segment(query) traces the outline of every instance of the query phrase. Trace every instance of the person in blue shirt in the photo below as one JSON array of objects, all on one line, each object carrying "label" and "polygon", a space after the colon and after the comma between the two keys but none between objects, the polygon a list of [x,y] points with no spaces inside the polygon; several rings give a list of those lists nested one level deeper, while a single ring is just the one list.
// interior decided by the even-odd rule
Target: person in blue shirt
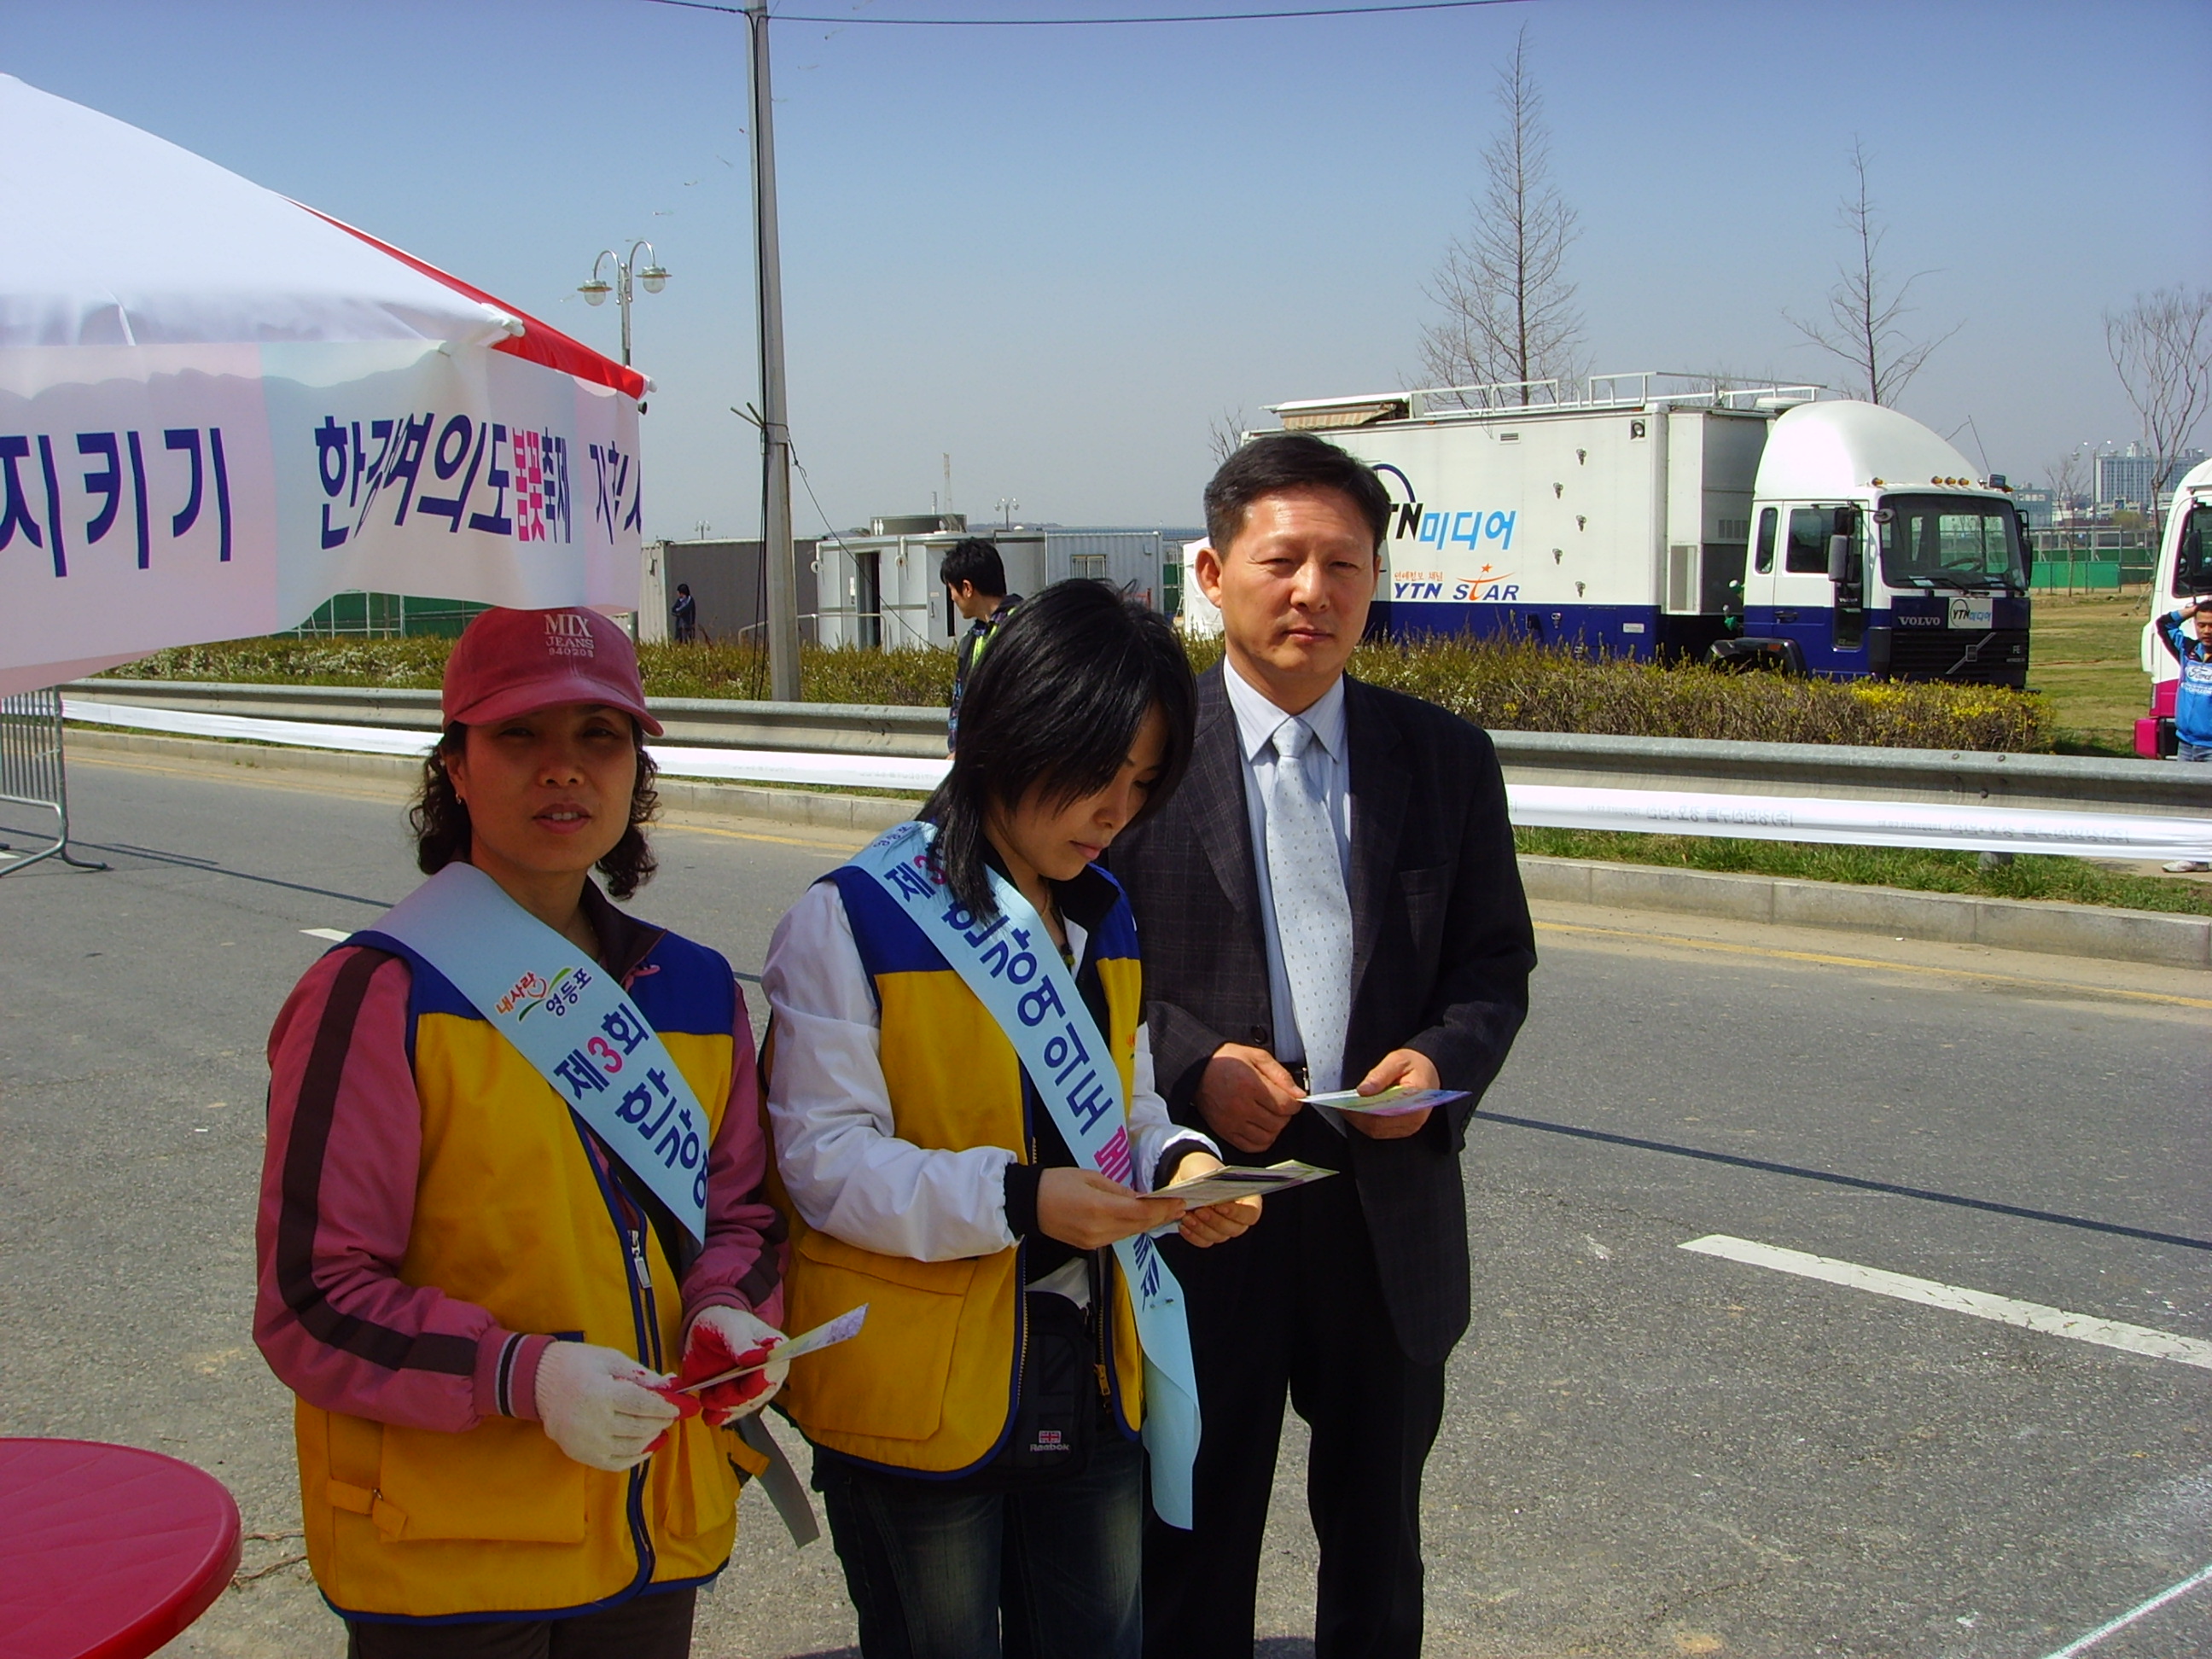
[{"label": "person in blue shirt", "polygon": [[[2179,664],[2175,706],[2178,760],[2185,762],[2212,763],[2212,599],[2200,597],[2154,619],[2158,635]],[[2184,860],[2163,866],[2171,872],[2197,872],[2212,870],[2212,862]]]}]

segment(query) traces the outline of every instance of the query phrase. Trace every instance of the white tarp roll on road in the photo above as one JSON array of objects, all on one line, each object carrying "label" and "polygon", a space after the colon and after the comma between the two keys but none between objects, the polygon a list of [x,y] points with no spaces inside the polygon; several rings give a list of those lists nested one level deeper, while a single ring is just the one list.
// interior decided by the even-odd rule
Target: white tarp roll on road
[{"label": "white tarp roll on road", "polygon": [[[2135,860],[2212,859],[2212,820],[2118,813],[2081,813],[1923,803],[1508,784],[1509,810],[1516,825]],[[946,760],[659,744],[651,750],[662,771],[671,776],[818,786],[923,791],[933,788],[950,766]],[[421,755],[432,739],[428,732],[155,709],[70,697],[64,710],[71,720],[161,732],[368,753]]]},{"label": "white tarp roll on road", "polygon": [[[949,769],[949,760],[656,744],[648,746],[659,769],[668,776],[827,787],[932,791]],[[422,757],[435,738],[429,732],[261,719],[122,705],[73,697],[64,699],[68,720],[189,736],[234,739],[349,752]]]},{"label": "white tarp roll on road", "polygon": [[265,634],[298,623],[337,592],[368,588],[528,607],[635,608],[640,574],[637,410],[643,378],[451,276],[149,134],[0,75],[0,695],[53,684],[172,645]]},{"label": "white tarp roll on road", "polygon": [[2212,859],[2212,820],[2119,813],[2095,813],[1815,797],[1742,795],[1670,791],[1508,784],[1510,811],[1516,825],[1655,834],[1698,835],[1793,842],[2042,854],[2087,858],[2144,860]]}]

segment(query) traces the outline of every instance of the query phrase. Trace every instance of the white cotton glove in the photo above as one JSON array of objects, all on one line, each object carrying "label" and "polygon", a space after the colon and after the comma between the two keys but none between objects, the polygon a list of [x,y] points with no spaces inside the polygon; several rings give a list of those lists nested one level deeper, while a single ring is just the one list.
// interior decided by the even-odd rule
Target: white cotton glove
[{"label": "white cotton glove", "polygon": [[538,1364],[534,1397],[544,1430],[568,1456],[588,1468],[622,1473],[642,1461],[653,1441],[678,1417],[678,1408],[652,1389],[663,1379],[627,1354],[605,1346],[557,1340],[548,1346]]},{"label": "white cotton glove", "polygon": [[[751,1353],[761,1347],[779,1346],[787,1340],[784,1334],[749,1311],[721,1304],[703,1310],[695,1319],[686,1340],[685,1373],[701,1370],[705,1357],[697,1355],[705,1332],[712,1331],[731,1358],[703,1371],[707,1376],[733,1364],[745,1363]],[[702,1396],[708,1423],[718,1428],[755,1414],[766,1407],[781,1389],[789,1371],[789,1361],[771,1361],[756,1374],[704,1390]],[[756,1393],[736,1398],[757,1382],[765,1384]]]}]

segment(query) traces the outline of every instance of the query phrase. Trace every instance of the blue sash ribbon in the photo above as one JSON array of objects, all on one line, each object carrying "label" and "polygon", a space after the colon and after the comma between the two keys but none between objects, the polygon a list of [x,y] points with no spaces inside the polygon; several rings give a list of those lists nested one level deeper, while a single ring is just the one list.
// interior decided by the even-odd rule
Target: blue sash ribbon
[{"label": "blue sash ribbon", "polygon": [[[986,922],[972,914],[946,890],[928,854],[935,826],[912,821],[889,831],[854,859],[853,866],[874,877],[990,1013],[1011,1042],[1030,1080],[1077,1162],[1132,1187],[1135,1173],[1121,1078],[1105,1040],[1033,906],[997,872],[988,872],[998,916]],[[1192,1526],[1193,1467],[1200,1436],[1200,1416],[1185,1310],[1179,1285],[1151,1237],[1139,1233],[1113,1246],[1133,1301],[1145,1369],[1146,1398],[1142,1437],[1150,1458],[1152,1505],[1163,1522],[1186,1530]]]},{"label": "blue sash ribbon", "polygon": [[709,1120],[662,1041],[614,978],[572,942],[524,910],[492,878],[467,863],[455,861],[433,876],[369,928],[410,948],[429,962],[537,1071],[607,1147],[662,1200],[694,1239],[704,1243]]}]

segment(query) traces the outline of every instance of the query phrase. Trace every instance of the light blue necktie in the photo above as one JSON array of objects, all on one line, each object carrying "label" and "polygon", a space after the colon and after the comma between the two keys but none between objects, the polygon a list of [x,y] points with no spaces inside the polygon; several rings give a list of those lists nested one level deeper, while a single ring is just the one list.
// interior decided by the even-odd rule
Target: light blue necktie
[{"label": "light blue necktie", "polygon": [[1293,1015],[1304,1052],[1310,1092],[1326,1092],[1340,1088],[1350,999],[1352,943],[1352,917],[1337,840],[1315,756],[1314,732],[1303,719],[1287,718],[1272,735],[1276,760],[1267,803],[1267,854],[1279,947],[1291,997]]}]

